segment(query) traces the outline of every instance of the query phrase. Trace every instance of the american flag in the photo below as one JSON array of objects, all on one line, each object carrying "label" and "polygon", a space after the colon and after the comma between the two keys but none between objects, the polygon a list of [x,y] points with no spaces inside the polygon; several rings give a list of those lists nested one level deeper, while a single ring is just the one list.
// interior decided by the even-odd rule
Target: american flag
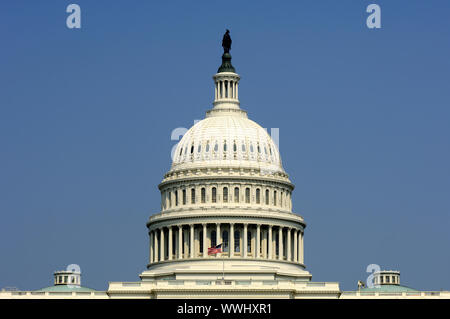
[{"label": "american flag", "polygon": [[209,248],[208,249],[208,255],[216,254],[218,253],[222,253],[222,248],[221,250],[222,244],[220,244]]}]

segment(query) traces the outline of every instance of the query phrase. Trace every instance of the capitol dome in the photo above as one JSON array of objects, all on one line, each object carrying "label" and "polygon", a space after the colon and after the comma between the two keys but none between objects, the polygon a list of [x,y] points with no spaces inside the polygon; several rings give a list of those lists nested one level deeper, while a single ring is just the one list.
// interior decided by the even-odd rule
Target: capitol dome
[{"label": "capitol dome", "polygon": [[151,216],[147,223],[150,240],[150,261],[146,270],[140,275],[143,281],[166,280],[214,280],[220,278],[247,280],[292,280],[309,281],[312,275],[304,268],[303,237],[306,224],[303,217],[292,212],[292,192],[294,187],[283,168],[278,147],[266,130],[248,118],[247,112],[240,108],[238,86],[240,78],[231,64],[231,54],[224,52],[221,65],[214,77],[214,94],[213,107],[206,112],[206,116],[187,131],[173,150],[171,167],[158,186],[161,193],[161,211]]}]

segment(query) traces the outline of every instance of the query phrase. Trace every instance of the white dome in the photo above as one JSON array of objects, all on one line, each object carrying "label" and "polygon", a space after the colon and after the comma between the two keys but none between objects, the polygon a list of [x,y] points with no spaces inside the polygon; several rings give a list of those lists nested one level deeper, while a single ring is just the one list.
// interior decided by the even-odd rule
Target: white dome
[{"label": "white dome", "polygon": [[177,146],[173,155],[172,171],[182,169],[219,167],[220,168],[252,168],[266,174],[278,172],[284,172],[282,167],[281,160],[278,149],[276,145],[265,129],[253,121],[249,119],[243,114],[228,115],[211,116],[197,123],[187,131]]}]

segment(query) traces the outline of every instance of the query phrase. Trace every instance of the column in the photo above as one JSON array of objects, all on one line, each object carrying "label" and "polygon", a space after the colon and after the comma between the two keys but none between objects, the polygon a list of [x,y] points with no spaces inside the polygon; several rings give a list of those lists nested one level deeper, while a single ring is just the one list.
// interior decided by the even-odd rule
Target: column
[{"label": "column", "polygon": [[238,99],[238,82],[236,82],[236,99]]},{"label": "column", "polygon": [[220,244],[221,243],[220,238],[221,240],[220,231],[220,223],[217,223],[216,226],[216,245]]},{"label": "column", "polygon": [[194,258],[194,226],[192,223],[190,226],[190,258]]},{"label": "column", "polygon": [[291,261],[291,228],[288,228],[287,231],[287,261]]},{"label": "column", "polygon": [[164,261],[165,256],[164,241],[164,231],[162,227],[160,230],[160,260],[163,261]]},{"label": "column", "polygon": [[207,248],[208,248],[207,244],[206,240],[207,242],[207,225],[205,222],[203,225],[203,257],[206,258],[207,256]]},{"label": "column", "polygon": [[244,226],[243,233],[243,257],[246,258],[247,258],[248,250],[248,228],[248,224],[246,223],[242,226]]},{"label": "column", "polygon": [[183,230],[183,239],[184,251],[183,258],[189,258],[189,241],[190,237],[189,235],[189,231],[184,232]]},{"label": "column", "polygon": [[261,228],[261,224],[257,224],[257,228],[256,245],[256,250],[255,255],[256,253],[256,258],[260,258],[260,244]]},{"label": "column", "polygon": [[153,261],[158,262],[159,260],[159,256],[158,251],[159,253],[158,235],[158,230],[154,230],[154,252],[155,260]]},{"label": "column", "polygon": [[303,235],[304,235],[302,231],[300,236],[301,242],[299,246],[300,246],[300,253],[301,251],[299,258],[301,263],[304,264],[304,246]]},{"label": "column", "polygon": [[172,260],[173,244],[173,237],[172,226],[169,226],[169,230],[168,237],[169,235],[168,241],[169,245],[168,250],[169,250],[168,255],[168,259],[171,260]]},{"label": "column", "polygon": [[178,228],[178,259],[183,259],[183,253],[182,255],[183,249],[183,232],[182,225],[179,225]]},{"label": "column", "polygon": [[229,240],[229,256],[232,257],[234,256],[234,224],[232,223],[230,223]]},{"label": "column", "polygon": [[278,259],[281,260],[283,259],[283,230],[281,226],[279,228],[279,235],[278,242],[279,252]]},{"label": "column", "polygon": [[269,225],[268,234],[268,259],[272,259],[273,257],[273,248],[272,231],[272,225]]},{"label": "column", "polygon": [[298,262],[298,235],[297,235],[298,233],[296,229],[294,229],[294,234],[293,232],[294,238],[294,260],[292,261],[297,262]]},{"label": "column", "polygon": [[150,258],[150,263],[153,263],[154,261],[154,256],[153,239],[153,231],[149,231],[149,239],[150,249],[150,253],[149,260]]},{"label": "column", "polygon": [[265,259],[267,259],[268,240],[267,239],[268,234],[267,230],[263,230],[262,233],[262,252],[262,257]]}]

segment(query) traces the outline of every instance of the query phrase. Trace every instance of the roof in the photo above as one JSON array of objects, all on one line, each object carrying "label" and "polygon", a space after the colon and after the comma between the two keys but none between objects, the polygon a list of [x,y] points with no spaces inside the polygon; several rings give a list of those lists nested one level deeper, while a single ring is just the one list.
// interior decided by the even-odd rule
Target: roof
[{"label": "roof", "polygon": [[419,291],[405,286],[397,285],[380,285],[378,288],[374,286],[375,287],[369,288],[362,288],[358,291],[367,292],[415,292]]},{"label": "roof", "polygon": [[35,291],[46,292],[73,292],[71,291],[80,292],[91,292],[96,291],[96,290],[89,288],[80,286],[68,285],[57,285],[48,287],[46,287]]}]

